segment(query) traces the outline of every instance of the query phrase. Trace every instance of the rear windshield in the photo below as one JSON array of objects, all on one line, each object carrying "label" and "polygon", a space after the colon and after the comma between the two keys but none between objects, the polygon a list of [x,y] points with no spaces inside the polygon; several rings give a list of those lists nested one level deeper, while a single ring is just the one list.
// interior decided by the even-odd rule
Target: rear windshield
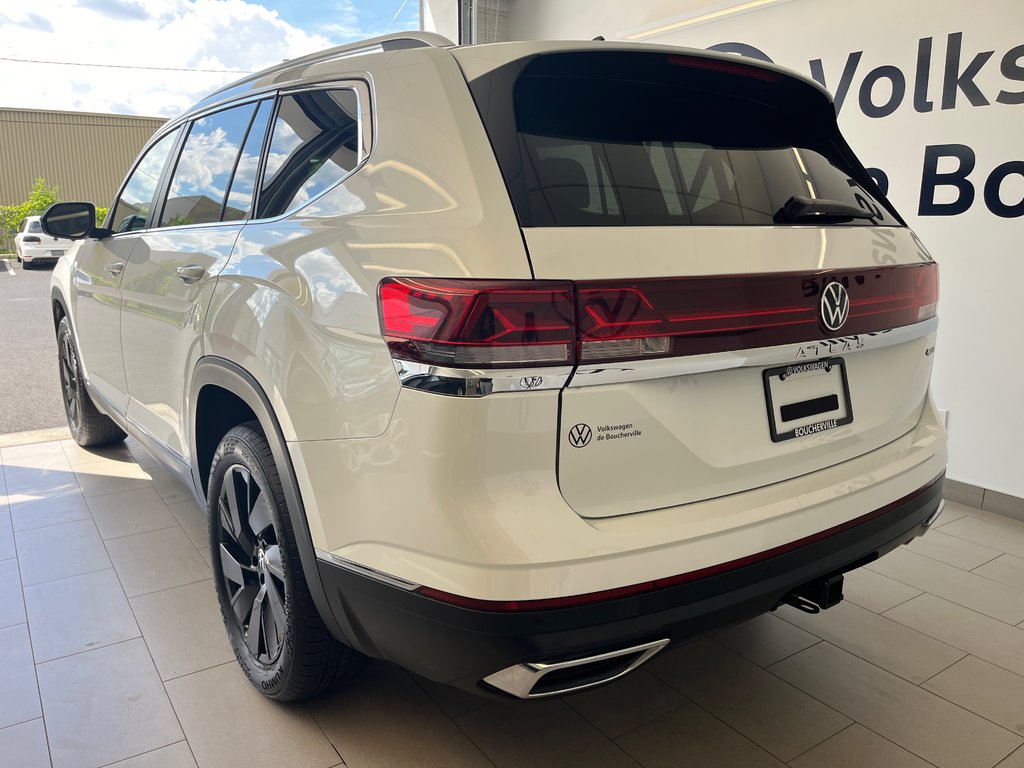
[{"label": "rear windshield", "polygon": [[42,229],[40,221],[36,220],[28,222],[27,233],[42,233]]},{"label": "rear windshield", "polygon": [[[872,219],[829,214],[814,220],[839,225],[899,225],[901,221],[839,134],[832,105],[822,93],[799,80],[742,64],[685,55],[609,51],[547,54],[511,63],[469,83],[488,132],[521,226],[584,226],[761,225],[809,223],[807,201],[815,202],[815,215],[834,210],[824,200],[868,211]],[[804,201],[804,207],[785,207],[794,197]]]}]

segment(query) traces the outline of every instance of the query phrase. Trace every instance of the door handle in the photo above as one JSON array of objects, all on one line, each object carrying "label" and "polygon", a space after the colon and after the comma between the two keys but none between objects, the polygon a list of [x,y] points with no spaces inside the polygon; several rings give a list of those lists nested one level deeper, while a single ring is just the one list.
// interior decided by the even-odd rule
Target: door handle
[{"label": "door handle", "polygon": [[106,264],[105,269],[110,275],[116,277],[122,272],[125,266],[125,262],[120,260],[115,260]]},{"label": "door handle", "polygon": [[205,276],[206,272],[206,268],[201,265],[185,265],[177,268],[176,273],[185,284],[190,285],[196,282]]}]

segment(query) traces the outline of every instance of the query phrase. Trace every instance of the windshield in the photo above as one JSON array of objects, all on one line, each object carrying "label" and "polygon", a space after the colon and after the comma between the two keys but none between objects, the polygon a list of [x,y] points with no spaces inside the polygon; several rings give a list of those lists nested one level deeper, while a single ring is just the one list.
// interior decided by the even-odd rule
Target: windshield
[{"label": "windshield", "polygon": [[[825,96],[807,84],[771,71],[696,56],[613,51],[545,54],[500,68],[470,83],[522,226],[698,226],[795,224],[816,221],[855,226],[897,226],[902,223],[840,136],[831,104]],[[786,207],[793,197],[820,203]],[[850,205],[871,215],[850,216]]]}]

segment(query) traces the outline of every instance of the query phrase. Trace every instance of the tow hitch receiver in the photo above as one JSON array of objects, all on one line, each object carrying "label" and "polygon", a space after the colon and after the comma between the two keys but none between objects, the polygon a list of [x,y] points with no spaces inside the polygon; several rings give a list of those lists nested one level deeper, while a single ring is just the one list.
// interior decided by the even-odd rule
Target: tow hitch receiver
[{"label": "tow hitch receiver", "polygon": [[834,606],[843,600],[843,574],[838,574],[804,584],[787,594],[783,602],[807,613],[814,614]]}]

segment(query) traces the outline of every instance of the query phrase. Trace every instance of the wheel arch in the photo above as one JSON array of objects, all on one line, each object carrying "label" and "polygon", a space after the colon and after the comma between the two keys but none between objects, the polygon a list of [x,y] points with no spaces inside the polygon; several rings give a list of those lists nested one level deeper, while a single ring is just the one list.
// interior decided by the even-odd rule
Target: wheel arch
[{"label": "wheel arch", "polygon": [[[229,360],[214,356],[205,356],[198,361],[191,380],[189,402],[192,421],[189,433],[189,443],[193,484],[207,496],[210,465],[214,451],[225,433],[233,427],[251,420],[258,422],[271,448],[273,458],[279,473],[302,567],[312,598],[328,630],[338,639],[351,645],[346,632],[342,628],[343,617],[336,617],[332,611],[323,586],[297,479],[278,418],[267,395],[256,379],[246,370]],[[213,450],[209,449],[210,436],[222,428],[223,432],[216,438]],[[205,416],[208,421],[204,432],[199,421]],[[224,410],[210,411],[211,404],[221,406]],[[224,428],[225,423],[242,418]]]},{"label": "wheel arch", "polygon": [[67,302],[59,288],[55,285],[51,290],[51,308],[54,324],[54,330],[56,331],[62,318],[67,317],[70,326],[71,322],[70,315],[68,311]]}]

